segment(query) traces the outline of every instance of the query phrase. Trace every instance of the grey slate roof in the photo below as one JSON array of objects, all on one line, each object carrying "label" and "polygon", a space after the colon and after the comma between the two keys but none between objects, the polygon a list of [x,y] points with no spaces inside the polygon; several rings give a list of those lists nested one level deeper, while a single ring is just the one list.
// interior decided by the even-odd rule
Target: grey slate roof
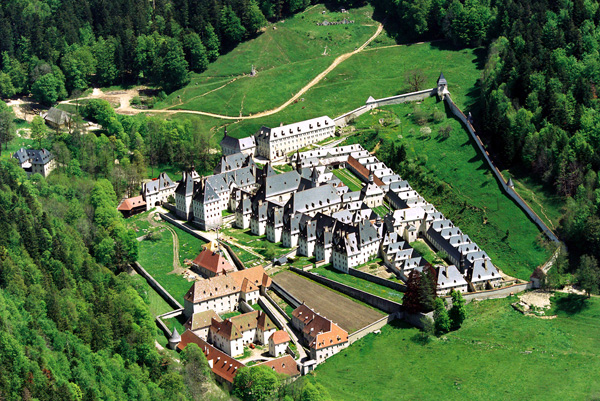
[{"label": "grey slate roof", "polygon": [[285,205],[285,214],[291,213],[302,212],[302,213],[331,206],[340,202],[340,198],[335,189],[330,184],[321,186],[294,193]]},{"label": "grey slate roof", "polygon": [[208,204],[213,203],[220,201],[220,197],[219,196],[210,183],[207,178],[200,183],[200,186],[195,195],[193,199],[204,204]]},{"label": "grey slate roof", "polygon": [[493,265],[489,259],[480,259],[475,262],[472,267],[468,272],[468,277],[472,283],[476,283],[489,280],[497,279],[501,276],[497,268]]},{"label": "grey slate roof", "polygon": [[393,192],[398,192],[407,191],[412,189],[408,182],[409,181],[402,180],[404,181],[398,181],[390,183],[389,189]]},{"label": "grey slate roof", "polygon": [[29,149],[21,148],[13,154],[12,157],[18,160],[21,165],[25,162],[30,162],[31,164],[35,164],[44,165],[52,161],[54,158],[53,154],[46,149],[36,150],[38,149]]},{"label": "grey slate roof", "polygon": [[239,152],[250,149],[256,147],[255,136],[250,136],[242,138],[235,138],[228,135],[225,130],[225,137],[221,140],[220,144],[222,148],[226,148],[231,149],[237,152]]},{"label": "grey slate roof", "polygon": [[467,282],[455,265],[451,265],[446,267],[441,265],[438,269],[437,288],[439,290],[461,286],[466,286]]},{"label": "grey slate roof", "polygon": [[241,153],[235,153],[225,156],[223,156],[218,164],[215,168],[213,172],[216,174],[223,173],[232,170],[239,169],[245,167],[254,165],[254,161],[252,160],[251,156]]},{"label": "grey slate roof", "polygon": [[184,196],[192,196],[194,193],[194,183],[193,174],[190,172],[184,172],[181,181],[179,181],[175,193]]},{"label": "grey slate roof", "polygon": [[60,109],[53,107],[51,107],[48,111],[44,117],[45,120],[53,123],[57,125],[64,125],[70,122],[72,118],[72,114]]},{"label": "grey slate roof", "polygon": [[443,72],[441,72],[438,80],[438,86],[442,84],[446,84],[447,86],[447,81],[444,76]]},{"label": "grey slate roof", "polygon": [[251,199],[247,197],[244,197],[238,204],[236,208],[236,213],[238,212],[243,214],[247,214],[251,213],[251,205],[252,207]]},{"label": "grey slate roof", "polygon": [[144,190],[146,195],[157,193],[161,190],[167,188],[175,187],[177,184],[171,180],[169,176],[166,173],[162,172],[159,175],[158,179],[150,181],[144,184]]},{"label": "grey slate roof", "polygon": [[294,191],[296,191],[300,183],[300,175],[295,171],[292,171],[284,173],[266,177],[263,185],[260,189],[264,191],[265,197],[270,197],[288,193]]}]

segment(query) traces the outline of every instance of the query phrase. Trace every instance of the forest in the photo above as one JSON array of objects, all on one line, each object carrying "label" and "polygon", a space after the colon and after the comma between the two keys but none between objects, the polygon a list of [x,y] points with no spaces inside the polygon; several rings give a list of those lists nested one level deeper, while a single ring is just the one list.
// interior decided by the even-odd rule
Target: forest
[{"label": "forest", "polygon": [[190,71],[201,72],[221,54],[230,50],[242,41],[255,36],[268,20],[277,20],[304,8],[309,4],[308,0],[236,0],[232,1],[184,0],[10,0],[0,2],[0,97],[7,98],[19,94],[31,93],[42,103],[50,105],[71,95],[78,95],[91,86],[107,87],[113,85],[144,83],[160,87],[169,92],[188,84]]}]

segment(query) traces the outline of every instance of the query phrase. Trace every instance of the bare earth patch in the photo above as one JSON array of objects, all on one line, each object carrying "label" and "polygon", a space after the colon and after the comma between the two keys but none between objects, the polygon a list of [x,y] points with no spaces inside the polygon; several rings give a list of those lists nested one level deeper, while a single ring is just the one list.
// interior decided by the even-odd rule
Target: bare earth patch
[{"label": "bare earth patch", "polygon": [[535,290],[519,295],[520,302],[513,304],[513,307],[526,315],[537,317],[543,319],[553,319],[557,317],[556,315],[551,315],[549,316],[545,315],[545,310],[550,309],[551,305],[550,299],[553,295],[553,292],[549,292],[540,290]]},{"label": "bare earth patch", "polygon": [[554,293],[545,291],[535,290],[537,291],[532,291],[524,293],[519,296],[520,300],[530,306],[534,306],[540,308],[549,309],[551,305],[550,299]]}]

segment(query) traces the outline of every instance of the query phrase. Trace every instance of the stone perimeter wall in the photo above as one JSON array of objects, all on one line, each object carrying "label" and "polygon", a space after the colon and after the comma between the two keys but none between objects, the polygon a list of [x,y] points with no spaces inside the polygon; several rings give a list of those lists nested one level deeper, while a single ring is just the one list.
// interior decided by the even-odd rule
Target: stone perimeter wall
[{"label": "stone perimeter wall", "polygon": [[385,279],[353,268],[349,268],[349,274],[356,277],[372,282],[376,284],[384,286],[400,292],[406,292],[406,286],[402,284]]},{"label": "stone perimeter wall", "polygon": [[290,270],[294,272],[333,289],[363,302],[367,304],[390,314],[393,314],[402,310],[402,305],[400,304],[355,288],[347,285],[342,284],[319,275],[318,275],[298,269],[294,267],[290,267]]},{"label": "stone perimeter wall", "polygon": [[414,92],[378,99],[374,99],[370,98],[366,101],[365,105],[344,114],[334,119],[336,126],[340,127],[344,127],[352,120],[368,111],[381,106],[399,104],[407,102],[424,100],[429,97],[437,95],[437,88],[431,88],[420,91]]},{"label": "stone perimeter wall", "polygon": [[467,130],[477,145],[481,153],[492,171],[501,185],[506,194],[514,200],[517,204],[528,216],[545,234],[550,240],[556,243],[560,242],[558,238],[554,233],[540,218],[529,206],[512,187],[509,187],[503,176],[490,159],[489,154],[485,149],[483,144],[472,125],[464,114],[452,100],[450,95],[445,95],[445,102],[451,111],[465,126]]}]

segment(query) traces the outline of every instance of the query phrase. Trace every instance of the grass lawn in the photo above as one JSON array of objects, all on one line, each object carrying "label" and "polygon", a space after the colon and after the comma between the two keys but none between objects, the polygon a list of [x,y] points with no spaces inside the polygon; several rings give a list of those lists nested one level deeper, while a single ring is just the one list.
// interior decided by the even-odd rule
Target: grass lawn
[{"label": "grass lawn", "polygon": [[242,262],[244,265],[248,266],[256,263],[262,260],[262,259],[249,252],[234,245],[229,244],[229,246]]},{"label": "grass lawn", "polygon": [[389,213],[389,209],[386,206],[382,205],[381,206],[377,206],[372,209],[372,210],[380,216],[382,217]]},{"label": "grass lawn", "polygon": [[[550,255],[552,251],[541,246],[537,238],[543,238],[536,225],[504,194],[467,133],[457,119],[446,117],[443,121],[436,123],[430,120],[424,125],[432,129],[430,134],[421,133],[421,127],[414,122],[412,116],[416,107],[430,116],[435,110],[444,111],[444,106],[434,98],[429,98],[418,105],[414,103],[389,106],[362,116],[356,121],[357,130],[371,130],[375,127],[379,127],[379,137],[396,141],[397,145],[404,144],[409,158],[419,158],[420,168],[446,184],[452,195],[441,197],[432,185],[421,185],[409,176],[404,176],[415,189],[481,247],[491,258],[493,262],[507,274],[526,280],[536,267],[544,263]],[[387,127],[380,126],[379,119],[383,116],[389,117],[392,112],[397,123]],[[452,130],[449,138],[443,138],[439,132],[440,128],[450,126]]]},{"label": "grass lawn", "polygon": [[172,311],[173,309],[148,283],[142,276],[136,274],[132,278],[135,282],[136,288],[142,297],[147,300],[148,306],[151,313],[153,317]]},{"label": "grass lawn", "polygon": [[418,240],[410,244],[410,246],[419,252],[426,261],[433,264],[445,264],[445,262],[439,258],[437,256],[433,249],[430,248],[429,245],[422,240]]},{"label": "grass lawn", "polygon": [[[160,238],[155,241],[143,240],[138,243],[138,261],[177,301],[182,302],[183,297],[191,285],[182,275],[170,273],[173,271],[173,237],[169,230],[163,229],[160,233]],[[200,251],[204,242],[176,227],[170,226],[177,234],[179,241],[179,257],[182,267],[185,259],[194,259]],[[145,234],[149,226],[147,219],[148,212],[134,216],[127,220],[129,226],[138,230],[137,235],[141,236]],[[166,226],[167,223],[161,222],[160,225]]]},{"label": "grass lawn", "polygon": [[237,316],[241,314],[242,313],[238,311],[235,311],[226,313],[220,315],[221,319],[225,320],[232,317]]},{"label": "grass lawn", "polygon": [[578,297],[572,298],[562,295],[555,298],[556,319],[545,320],[523,315],[509,306],[516,298],[469,303],[468,309],[469,316],[462,329],[426,343],[419,341],[419,331],[399,322],[384,327],[378,335],[370,334],[320,365],[308,379],[322,384],[335,400],[361,399],[378,400],[402,399],[439,400],[538,400],[593,399],[600,394],[600,382],[592,378],[600,369],[600,299],[584,300]]},{"label": "grass lawn", "polygon": [[146,169],[146,178],[157,178],[161,172],[165,172],[174,182],[182,179],[182,173],[180,169],[174,166],[168,165],[161,165],[163,164],[153,167],[148,166]]},{"label": "grass lawn", "polygon": [[357,177],[349,170],[344,168],[345,169],[335,169],[331,172],[337,177],[348,187],[350,192],[359,191],[362,189],[362,181]]},{"label": "grass lawn", "polygon": [[165,230],[158,241],[140,241],[138,251],[138,262],[177,300],[182,304],[184,296],[193,283],[187,281],[184,277],[178,274],[171,273],[173,270],[173,242],[172,237],[169,232]]},{"label": "grass lawn", "polygon": [[[176,119],[190,119],[200,128],[214,132],[215,143],[222,139],[223,125],[227,125],[229,135],[239,137],[251,136],[263,125],[274,127],[282,122],[291,123],[326,114],[333,118],[362,105],[369,96],[380,98],[406,92],[405,73],[419,67],[427,77],[424,87],[434,87],[441,70],[449,80],[450,90],[456,103],[462,108],[475,104],[478,98],[477,80],[484,62],[485,49],[467,49],[457,50],[442,42],[380,48],[379,44],[387,41],[384,32],[379,43],[373,43],[364,51],[345,60],[316,85],[303,95],[303,101],[292,104],[282,111],[267,117],[235,122],[182,113],[167,116]],[[277,30],[269,29],[257,38],[240,45],[228,54],[221,57],[200,76],[195,76],[189,86],[173,93],[155,108],[169,107],[183,100],[184,104],[178,107],[235,115],[253,113],[270,109],[283,103],[334,60],[329,57],[320,58],[326,41],[330,49],[334,45],[336,34],[332,33],[334,41],[325,40],[312,49],[312,31],[318,27],[303,23],[312,18],[321,18],[320,13],[323,9],[320,5],[309,11],[277,24]],[[341,28],[346,38],[337,42],[350,44],[340,47],[340,54],[353,49],[359,35],[361,44],[374,32],[376,22],[370,19],[370,5],[362,8],[351,10],[351,16],[357,21],[354,25],[328,27],[324,34],[331,28]],[[298,81],[296,90],[289,90],[289,81],[299,79],[296,72],[290,74],[286,66],[290,62],[299,69],[309,57],[328,62],[323,65],[316,63],[309,64],[311,71]],[[233,76],[249,72],[252,64],[258,67],[259,75],[254,78],[244,77],[218,90],[200,98],[205,93],[230,82]],[[260,60],[273,67],[269,72],[269,90],[262,90]],[[365,17],[362,23],[368,32],[357,35],[359,20],[353,16],[355,12]],[[301,33],[298,37],[299,44],[289,38],[295,35],[294,30]],[[203,89],[202,85],[213,82],[212,86]],[[310,54],[319,51],[315,57]]]},{"label": "grass lawn", "polygon": [[292,263],[288,263],[289,266],[292,266],[300,269],[308,265],[314,265],[315,261],[315,257],[295,256]]},{"label": "grass lawn", "polygon": [[221,231],[224,235],[232,237],[240,243],[252,248],[258,253],[264,257],[271,255],[274,257],[278,257],[290,251],[292,248],[285,248],[279,243],[271,243],[266,239],[266,235],[258,236],[252,234],[249,229],[226,228]]},{"label": "grass lawn", "polygon": [[392,301],[401,303],[404,294],[387,287],[347,274],[338,271],[329,265],[311,269],[310,273],[315,273],[340,283],[351,286],[355,288]]},{"label": "grass lawn", "polygon": [[[30,139],[22,138],[18,136],[8,144],[8,147],[6,147],[6,144],[2,144],[1,154],[0,155],[0,159],[9,159],[12,157],[13,153],[23,147],[26,148],[30,148],[34,147],[37,148],[37,142]],[[44,147],[44,141],[43,144]]]},{"label": "grass lawn", "polygon": [[[279,106],[333,62],[336,56],[352,51],[364,43],[376,30],[376,23],[371,18],[373,10],[371,6],[353,9],[347,14],[328,11],[326,15],[322,15],[322,11],[326,10],[325,6],[319,5],[305,12],[293,16],[270,26],[256,38],[238,45],[235,50],[223,55],[202,74],[193,74],[191,82],[187,87],[172,93],[154,108],[170,107],[206,111],[234,116],[259,112]],[[324,20],[337,21],[345,18],[356,21],[352,25],[318,26],[315,24]],[[259,73],[254,77],[249,76],[252,65]],[[327,56],[323,54],[327,45]]]},{"label": "grass lawn", "polygon": [[565,200],[561,196],[557,194],[554,188],[545,186],[529,175],[531,171],[522,171],[518,169],[501,171],[505,178],[511,177],[515,186],[515,190],[530,206],[543,221],[552,229],[558,228],[565,204]]}]

